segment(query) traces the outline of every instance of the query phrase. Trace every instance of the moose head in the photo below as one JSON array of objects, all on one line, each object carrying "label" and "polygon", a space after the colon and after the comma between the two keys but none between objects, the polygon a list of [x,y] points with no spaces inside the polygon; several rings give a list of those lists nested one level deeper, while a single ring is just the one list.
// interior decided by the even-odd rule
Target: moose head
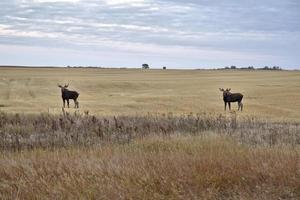
[{"label": "moose head", "polygon": [[69,84],[66,84],[63,86],[59,84],[58,83],[58,87],[60,87],[62,92],[68,88]]},{"label": "moose head", "polygon": [[223,92],[223,97],[225,97],[231,94],[230,92],[231,88],[227,88],[225,91],[223,88],[219,88],[219,90]]}]

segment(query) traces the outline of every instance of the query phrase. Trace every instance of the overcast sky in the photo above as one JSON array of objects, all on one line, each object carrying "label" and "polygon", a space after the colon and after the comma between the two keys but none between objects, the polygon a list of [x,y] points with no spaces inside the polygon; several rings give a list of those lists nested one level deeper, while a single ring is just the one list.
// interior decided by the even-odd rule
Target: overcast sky
[{"label": "overcast sky", "polygon": [[140,67],[144,62],[154,67],[166,66],[170,68],[208,68],[234,65],[241,66],[271,66],[276,65],[287,68],[300,68],[300,0],[155,0],[0,0],[0,65],[27,65],[60,66],[73,65],[113,67]]}]

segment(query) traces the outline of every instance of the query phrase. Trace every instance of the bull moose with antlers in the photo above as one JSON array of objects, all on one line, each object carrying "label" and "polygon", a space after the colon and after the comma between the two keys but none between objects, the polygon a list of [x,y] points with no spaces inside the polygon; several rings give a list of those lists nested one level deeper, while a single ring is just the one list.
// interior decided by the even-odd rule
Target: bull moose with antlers
[{"label": "bull moose with antlers", "polygon": [[76,91],[71,91],[67,89],[69,85],[70,84],[68,84],[64,86],[62,86],[58,84],[58,87],[62,88],[61,89],[63,103],[63,107],[65,107],[65,101],[67,101],[67,105],[69,109],[69,99],[73,99],[74,100],[75,108],[79,108],[79,101],[78,103],[77,99],[79,95],[80,94]]},{"label": "bull moose with antlers", "polygon": [[231,102],[238,102],[238,110],[242,109],[241,110],[242,112],[243,108],[243,102],[242,104],[243,95],[240,93],[231,93],[230,90],[232,89],[228,88],[225,91],[223,88],[219,88],[220,91],[223,92],[223,99],[225,104],[225,108],[224,108],[226,111],[226,106],[228,103],[229,109],[230,111],[231,109]]}]

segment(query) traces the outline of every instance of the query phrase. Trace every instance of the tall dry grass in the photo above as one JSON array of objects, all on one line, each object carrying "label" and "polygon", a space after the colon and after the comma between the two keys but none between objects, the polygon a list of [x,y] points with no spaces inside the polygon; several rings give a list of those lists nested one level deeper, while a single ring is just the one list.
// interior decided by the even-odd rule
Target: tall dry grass
[{"label": "tall dry grass", "polygon": [[238,118],[236,114],[232,114],[230,117],[221,115],[218,116],[205,114],[175,116],[170,113],[165,115],[128,116],[106,117],[92,116],[87,114],[75,114],[55,115],[45,114],[33,115],[11,114],[0,112],[0,150],[16,150],[42,148],[49,148],[64,147],[101,145],[115,143],[128,143],[137,138],[142,138],[149,135],[156,135],[167,136],[176,134],[185,135],[205,135],[212,132],[218,134],[234,138],[240,142],[255,145],[266,145],[270,146],[278,144],[287,144],[296,145],[300,144],[300,123],[284,122],[271,122],[251,117],[246,117]]},{"label": "tall dry grass", "polygon": [[240,144],[228,136],[212,134],[208,136],[188,136],[176,135],[166,138],[158,136],[146,137],[124,145],[108,145],[104,147],[58,149],[51,151],[45,150],[25,151],[17,153],[3,153],[0,157],[0,199],[7,199],[300,199],[300,148],[288,146],[256,147]]},{"label": "tall dry grass", "polygon": [[87,114],[69,114],[55,115],[43,114],[35,115],[9,114],[1,112],[0,120],[0,199],[300,199],[300,128],[299,123],[270,121],[249,117],[238,117],[235,113],[230,116],[219,116],[204,114],[175,116],[170,113],[165,115],[129,116],[107,117],[94,116]]}]

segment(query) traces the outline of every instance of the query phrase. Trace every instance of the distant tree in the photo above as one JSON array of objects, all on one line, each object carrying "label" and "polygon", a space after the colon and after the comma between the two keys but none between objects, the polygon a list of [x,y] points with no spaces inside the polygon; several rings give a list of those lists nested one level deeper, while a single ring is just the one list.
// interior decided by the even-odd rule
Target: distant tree
[{"label": "distant tree", "polygon": [[278,66],[273,66],[273,68],[271,69],[276,70],[280,70],[282,69]]},{"label": "distant tree", "polygon": [[142,67],[142,69],[149,69],[149,65],[147,64],[143,64]]},{"label": "distant tree", "polygon": [[167,69],[166,66],[163,66],[163,70],[166,70]]},{"label": "distant tree", "polygon": [[236,66],[231,66],[230,69],[236,69]]},{"label": "distant tree", "polygon": [[230,69],[227,65],[225,68],[226,69]]},{"label": "distant tree", "polygon": [[262,69],[264,70],[268,70],[271,69],[267,66],[266,66]]},{"label": "distant tree", "polygon": [[252,66],[248,66],[248,69],[253,70],[255,68]]}]

